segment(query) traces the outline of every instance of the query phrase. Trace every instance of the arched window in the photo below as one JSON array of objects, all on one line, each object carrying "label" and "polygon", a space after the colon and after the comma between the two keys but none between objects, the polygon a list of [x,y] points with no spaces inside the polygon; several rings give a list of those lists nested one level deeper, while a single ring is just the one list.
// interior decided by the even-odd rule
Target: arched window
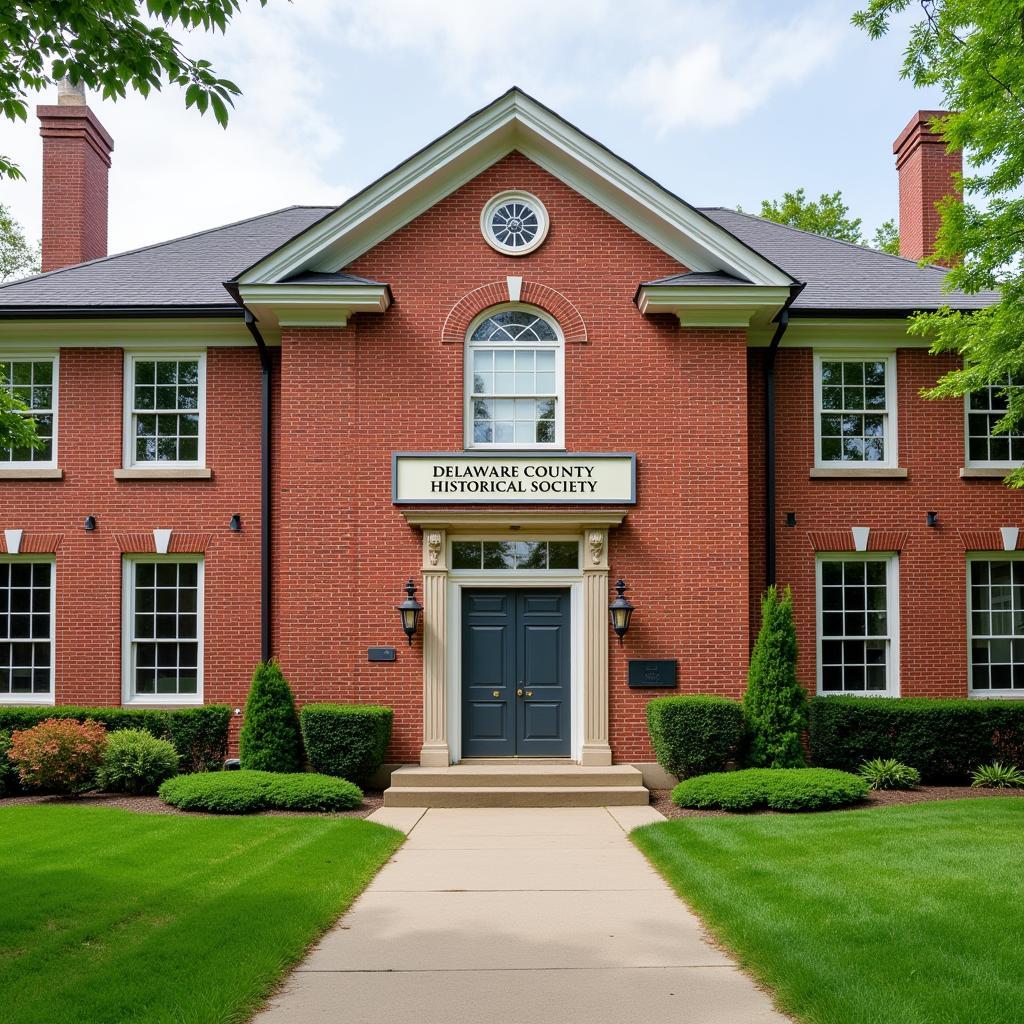
[{"label": "arched window", "polygon": [[520,448],[555,447],[562,445],[563,401],[563,350],[561,333],[556,324],[537,309],[517,305],[490,311],[477,320],[469,329],[466,351],[466,447]]}]

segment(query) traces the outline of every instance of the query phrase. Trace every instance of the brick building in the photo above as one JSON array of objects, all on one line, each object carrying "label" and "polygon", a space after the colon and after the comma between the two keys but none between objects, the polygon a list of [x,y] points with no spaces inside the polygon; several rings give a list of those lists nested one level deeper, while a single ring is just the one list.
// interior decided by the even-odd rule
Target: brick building
[{"label": "brick building", "polygon": [[[43,275],[0,288],[0,364],[16,393],[30,402],[47,442],[40,450],[0,452],[0,511],[6,551],[0,566],[0,702],[154,705],[224,702],[241,708],[254,662],[271,654],[279,659],[299,699],[386,703],[396,711],[391,761],[439,767],[464,758],[545,756],[595,766],[652,762],[643,705],[661,692],[742,694],[760,593],[769,580],[793,586],[801,647],[800,676],[810,692],[979,697],[1024,695],[1024,563],[1017,563],[1021,500],[1000,479],[1024,460],[1024,438],[991,433],[1005,400],[997,387],[962,401],[928,402],[919,392],[955,363],[906,331],[910,313],[944,305],[976,310],[995,296],[943,293],[944,268],[916,265],[935,239],[935,207],[959,166],[918,114],[897,139],[902,259],[802,232],[724,208],[695,209],[519,90],[511,90],[337,208],[293,207],[116,256],[106,257],[106,174],[113,144],[79,93],[64,89],[58,105],[39,108],[44,150]],[[619,577],[636,609],[621,644],[611,631],[608,610]],[[410,577],[423,613],[408,645],[396,610]]]}]

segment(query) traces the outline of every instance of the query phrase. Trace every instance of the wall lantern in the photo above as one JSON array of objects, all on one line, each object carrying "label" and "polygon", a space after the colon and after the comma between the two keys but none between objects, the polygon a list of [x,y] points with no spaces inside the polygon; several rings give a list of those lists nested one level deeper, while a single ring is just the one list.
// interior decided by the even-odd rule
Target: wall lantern
[{"label": "wall lantern", "polygon": [[926,525],[931,528],[935,528],[937,525],[938,517],[938,513],[934,511],[928,511],[926,514]]},{"label": "wall lantern", "polygon": [[229,524],[229,530],[232,532],[240,532],[242,529],[241,515],[236,513],[232,515]]},{"label": "wall lantern", "polygon": [[415,599],[416,587],[411,577],[405,585],[407,597],[401,604],[396,607],[400,614],[402,627],[407,637],[409,646],[412,646],[413,637],[416,633],[419,617],[423,606]]},{"label": "wall lantern", "polygon": [[634,606],[624,595],[628,587],[624,580],[620,578],[615,585],[617,596],[609,607],[611,625],[621,644],[625,635],[629,629]]},{"label": "wall lantern", "polygon": [[88,532],[96,531],[97,525],[96,516],[88,515],[84,518],[83,529]]}]

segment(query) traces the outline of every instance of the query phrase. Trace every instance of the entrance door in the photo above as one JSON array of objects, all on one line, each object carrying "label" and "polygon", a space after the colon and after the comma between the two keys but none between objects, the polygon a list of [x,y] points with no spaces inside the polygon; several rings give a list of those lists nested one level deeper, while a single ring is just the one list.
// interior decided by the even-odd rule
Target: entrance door
[{"label": "entrance door", "polygon": [[521,756],[562,757],[570,754],[570,593],[568,589],[487,589],[462,590],[462,754],[467,757]]}]

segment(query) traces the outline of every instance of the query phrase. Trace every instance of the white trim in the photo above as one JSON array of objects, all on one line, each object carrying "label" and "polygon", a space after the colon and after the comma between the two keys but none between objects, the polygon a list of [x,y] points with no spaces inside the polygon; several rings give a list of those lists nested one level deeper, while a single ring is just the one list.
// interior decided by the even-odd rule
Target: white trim
[{"label": "white trim", "polygon": [[748,327],[752,324],[763,326],[768,325],[790,297],[790,291],[787,287],[745,285],[740,284],[711,286],[693,285],[667,286],[663,285],[642,286],[637,293],[637,306],[641,314],[664,313],[675,314],[682,327],[722,326]]},{"label": "white trim", "polygon": [[[122,704],[126,706],[137,705],[200,705],[204,703],[205,589],[205,557],[200,554],[157,555],[153,554],[123,554],[122,559],[122,622],[121,637],[122,687]],[[132,638],[132,621],[134,614],[134,575],[136,565],[146,564],[189,563],[198,565],[197,584],[197,694],[151,694],[135,695],[132,690],[133,647]]]},{"label": "white trim", "polygon": [[49,563],[51,567],[50,590],[50,644],[51,652],[50,675],[50,687],[48,695],[32,694],[0,694],[0,705],[17,705],[51,706],[55,704],[56,674],[56,607],[57,575],[56,556],[52,554],[32,554],[26,555],[0,554],[0,563],[17,564]]},{"label": "white trim", "polygon": [[53,419],[51,449],[51,458],[47,460],[7,461],[0,461],[0,468],[12,470],[58,469],[58,448],[60,415],[59,408],[59,384],[60,362],[59,352],[52,348],[53,331],[50,332],[50,348],[36,351],[29,349],[8,349],[0,350],[0,364],[7,361],[20,362],[41,362],[52,361],[52,377],[51,414]]},{"label": "white trim", "polygon": [[[185,468],[205,468],[206,414],[206,349],[176,350],[165,349],[149,351],[128,350],[124,351],[123,382],[122,446],[122,469],[133,470],[151,469],[155,471]],[[135,457],[134,416],[134,363],[138,361],[181,361],[198,360],[198,412],[199,419],[197,460],[171,460],[137,461]],[[160,415],[155,409],[153,414]]]},{"label": "white trim", "polygon": [[985,690],[975,690],[973,682],[973,620],[971,563],[975,561],[1018,561],[1024,559],[1024,552],[1010,551],[976,552],[967,552],[965,563],[966,611],[967,675],[967,690],[968,698],[982,700],[990,699],[1007,700],[1024,700],[1024,690],[989,689]]},{"label": "white trim", "polygon": [[[868,475],[879,469],[898,469],[898,422],[896,353],[892,350],[872,352],[857,350],[828,351],[823,353],[815,349],[813,357],[814,456],[814,468],[819,469],[841,469],[853,472],[863,472]],[[884,460],[869,462],[860,462],[839,460],[829,461],[821,459],[821,415],[830,412],[821,408],[822,386],[821,377],[823,361],[885,361],[885,373],[886,405],[882,411],[885,421],[884,440],[886,456]],[[865,410],[866,414],[878,414],[873,410]]]},{"label": "white trim", "polygon": [[27,313],[25,320],[0,321],[0,337],[5,345],[19,347],[34,358],[51,354],[56,344],[60,349],[79,348],[130,348],[137,351],[195,346],[197,337],[201,337],[203,347],[256,347],[253,339],[245,327],[241,315],[215,318],[199,316],[185,319],[180,317],[145,319],[48,319],[44,317],[29,319]]},{"label": "white trim", "polygon": [[[463,441],[465,450],[492,451],[541,451],[564,450],[565,394],[565,335],[556,319],[541,308],[523,303],[505,303],[489,307],[474,318],[466,332],[463,351],[463,416],[464,430]],[[480,348],[516,350],[523,348],[555,351],[555,439],[552,443],[502,442],[475,442],[473,438],[473,413],[472,409],[473,373],[470,356],[474,349],[472,334],[480,324],[494,314],[510,310],[522,310],[541,318],[553,328],[558,339],[554,342],[529,341],[494,343],[482,342],[476,343]]]},{"label": "white trim", "polygon": [[242,284],[267,283],[284,279],[303,270],[338,271],[512,151],[518,151],[685,266],[698,271],[722,270],[759,284],[791,285],[793,279],[751,248],[519,90],[509,91],[349,200],[340,207],[239,276]]},{"label": "white trim", "polygon": [[[816,695],[821,696],[833,696],[898,697],[900,693],[900,638],[899,555],[895,552],[842,552],[817,552],[815,559],[815,573]],[[886,691],[823,691],[822,683],[822,564],[826,561],[886,561],[886,609],[888,629],[887,686]]]},{"label": "white trim", "polygon": [[[528,254],[541,246],[547,237],[550,221],[546,208],[541,200],[533,194],[523,190],[512,189],[500,192],[491,198],[481,210],[480,221],[481,233],[489,245],[501,254],[511,256],[520,256]],[[518,201],[531,208],[538,221],[537,232],[532,241],[521,247],[511,247],[501,242],[493,233],[491,227],[491,218],[495,210],[506,203]]]}]

